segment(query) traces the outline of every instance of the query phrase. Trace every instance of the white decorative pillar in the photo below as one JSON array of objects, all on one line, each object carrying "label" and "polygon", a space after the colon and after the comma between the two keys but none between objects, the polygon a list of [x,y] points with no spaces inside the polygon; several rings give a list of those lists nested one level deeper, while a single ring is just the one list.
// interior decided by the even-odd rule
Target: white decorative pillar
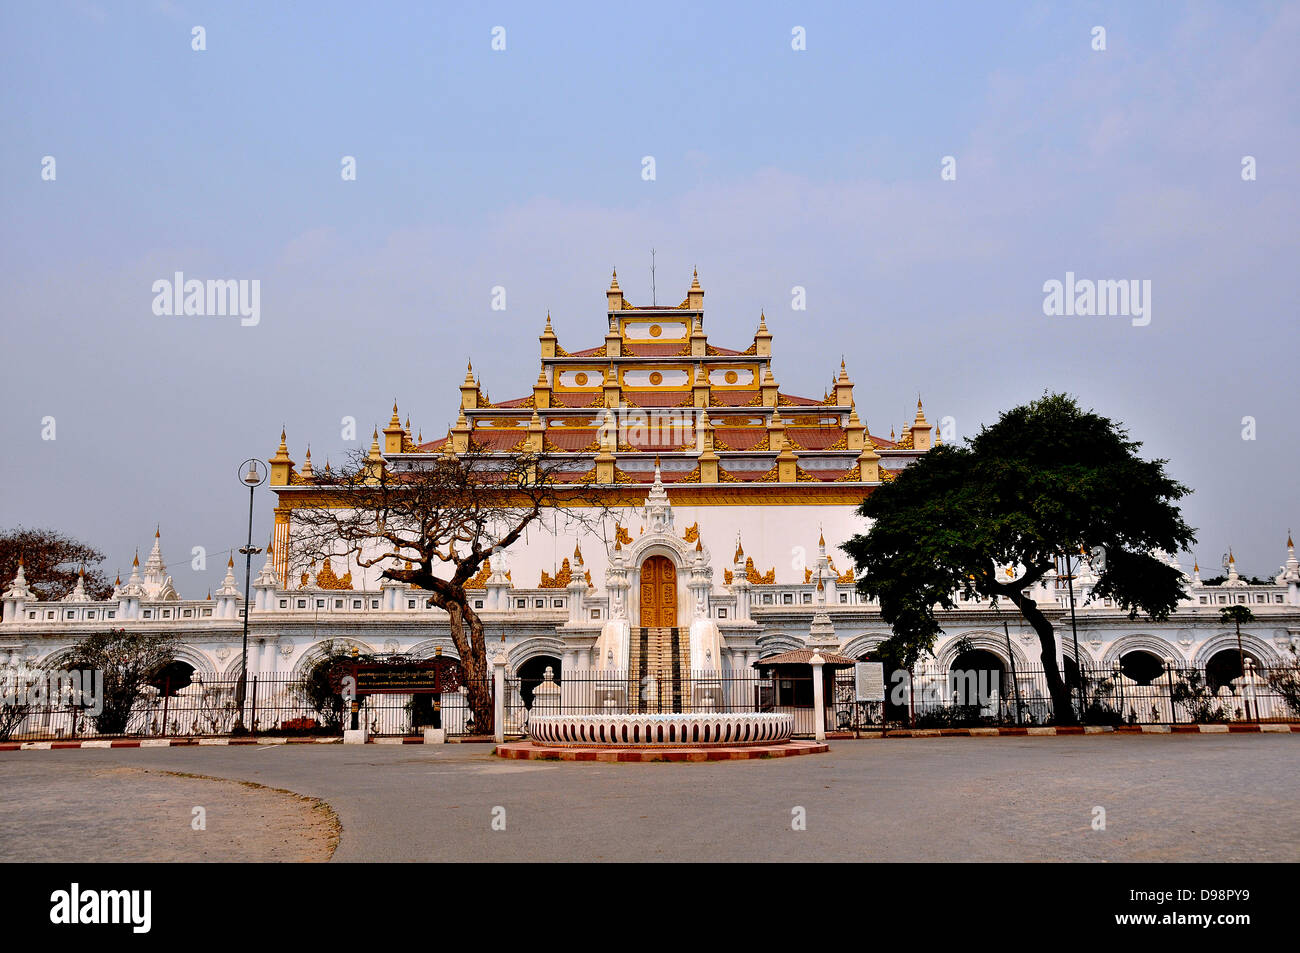
[{"label": "white decorative pillar", "polygon": [[559,714],[561,710],[561,687],[554,682],[554,671],[549,665],[544,672],[542,682],[538,684],[534,690],[532,708],[532,714],[539,715]]},{"label": "white decorative pillar", "polygon": [[824,658],[818,653],[814,653],[810,660],[813,676],[815,735],[816,741],[824,741],[826,737],[825,725],[826,719],[823,674]]},{"label": "white decorative pillar", "polygon": [[500,646],[493,660],[494,694],[494,740],[499,743],[504,742],[505,682],[505,671],[507,663],[507,656],[504,646]]}]

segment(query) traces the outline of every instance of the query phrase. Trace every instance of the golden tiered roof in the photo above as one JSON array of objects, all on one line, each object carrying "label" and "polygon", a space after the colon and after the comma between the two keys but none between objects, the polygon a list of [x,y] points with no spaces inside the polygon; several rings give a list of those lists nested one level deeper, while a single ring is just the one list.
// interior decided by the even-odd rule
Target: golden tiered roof
[{"label": "golden tiered roof", "polygon": [[[742,350],[712,345],[704,329],[703,290],[696,271],[684,301],[676,306],[637,306],[628,301],[613,273],[608,290],[604,342],[576,351],[563,348],[549,311],[539,338],[541,361],[531,393],[493,403],[470,363],[459,387],[461,398],[457,421],[445,437],[429,441],[412,439],[409,419],[401,423],[396,403],[383,433],[383,457],[459,453],[543,454],[561,461],[568,481],[634,485],[652,483],[655,457],[662,456],[661,480],[669,484],[837,484],[844,487],[890,479],[880,457],[913,457],[929,448],[931,428],[918,404],[916,420],[895,440],[870,434],[854,408],[853,385],[844,360],[820,399],[782,392],[775,374],[771,333],[762,312],[751,343]],[[298,486],[325,482],[308,468],[296,473],[283,440],[272,462],[274,484]],[[898,459],[889,464],[896,470],[908,460]]]}]

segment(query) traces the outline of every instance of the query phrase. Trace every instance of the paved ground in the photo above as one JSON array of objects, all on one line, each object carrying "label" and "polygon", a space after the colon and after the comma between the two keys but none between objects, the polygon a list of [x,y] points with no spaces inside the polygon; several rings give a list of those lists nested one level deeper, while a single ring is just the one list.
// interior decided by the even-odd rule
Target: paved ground
[{"label": "paved ground", "polygon": [[255,784],[177,774],[176,769],[148,768],[119,757],[91,763],[62,758],[0,766],[4,795],[0,802],[0,857],[7,861],[73,862],[278,861],[304,862],[329,860],[337,843],[338,823],[332,811],[322,802]]},{"label": "paved ground", "polygon": [[[58,830],[78,841],[78,856],[116,859],[95,834],[116,825],[142,839],[176,822],[175,807],[141,797],[140,790],[163,792],[181,781],[155,772],[173,771],[247,780],[324,800],[338,815],[343,829],[334,859],[341,861],[628,860],[636,861],[751,860],[1300,861],[1300,815],[1294,804],[1300,785],[1300,737],[1293,735],[1162,735],[967,739],[904,739],[832,743],[830,754],[778,760],[695,764],[619,764],[509,762],[490,756],[490,746],[295,746],[10,752],[0,755],[0,855],[9,860],[44,859],[43,846]],[[151,770],[124,786],[104,782],[103,770],[123,766]],[[1106,831],[1092,830],[1096,807],[1105,808]],[[195,850],[217,831],[210,808],[208,833],[194,838]],[[797,807],[806,814],[806,831],[791,830]],[[188,792],[175,803],[185,805],[203,802]]]}]

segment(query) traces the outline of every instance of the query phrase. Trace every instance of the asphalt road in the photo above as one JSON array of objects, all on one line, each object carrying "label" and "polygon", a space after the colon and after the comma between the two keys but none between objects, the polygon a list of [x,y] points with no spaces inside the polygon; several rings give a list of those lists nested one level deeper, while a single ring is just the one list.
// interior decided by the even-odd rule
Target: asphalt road
[{"label": "asphalt road", "polygon": [[[36,859],[31,833],[79,821],[43,792],[84,779],[86,791],[118,808],[113,787],[94,783],[95,771],[119,765],[148,769],[156,786],[174,783],[162,770],[244,780],[324,800],[343,826],[334,861],[816,861],[1300,861],[1300,814],[1294,807],[1300,784],[1300,735],[1263,734],[894,739],[833,743],[830,754],[745,762],[617,764],[502,761],[483,745],[191,747],[168,749],[24,751],[0,754],[0,786],[10,807],[0,818],[0,854],[9,860]],[[130,812],[142,837],[160,823],[139,800]],[[1104,809],[1105,830],[1094,830],[1098,807]],[[807,829],[793,829],[802,815]]]}]

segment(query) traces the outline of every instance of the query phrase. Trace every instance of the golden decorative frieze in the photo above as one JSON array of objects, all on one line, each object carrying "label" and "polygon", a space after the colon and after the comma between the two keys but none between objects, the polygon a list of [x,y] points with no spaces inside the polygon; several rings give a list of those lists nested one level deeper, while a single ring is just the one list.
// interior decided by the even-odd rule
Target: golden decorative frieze
[{"label": "golden decorative frieze", "polygon": [[557,589],[566,587],[572,580],[572,571],[569,560],[565,558],[562,563],[561,567],[554,577],[550,576],[544,569],[537,587],[543,589]]},{"label": "golden decorative frieze", "polygon": [[352,590],[352,576],[350,570],[340,578],[331,569],[330,560],[327,556],[323,561],[321,569],[316,575],[316,587],[325,590]]},{"label": "golden decorative frieze", "polygon": [[775,574],[774,567],[764,574],[760,574],[755,567],[753,561],[752,557],[747,557],[745,566],[746,578],[751,584],[760,585],[775,584]]},{"label": "golden decorative frieze", "polygon": [[484,560],[478,572],[475,576],[465,583],[464,588],[467,590],[484,590],[486,587],[486,582],[492,571],[490,560]]}]

